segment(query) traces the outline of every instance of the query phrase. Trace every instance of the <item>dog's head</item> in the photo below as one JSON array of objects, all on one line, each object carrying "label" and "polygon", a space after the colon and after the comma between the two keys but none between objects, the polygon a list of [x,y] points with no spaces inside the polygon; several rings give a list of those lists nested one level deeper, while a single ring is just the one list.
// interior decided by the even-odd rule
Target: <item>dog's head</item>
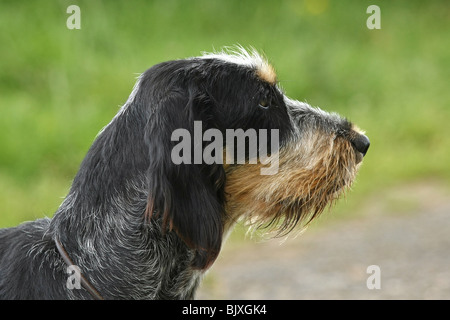
[{"label": "dog's head", "polygon": [[[126,105],[134,105],[145,110],[145,140],[150,161],[147,171],[149,196],[146,213],[149,218],[161,217],[164,228],[175,231],[196,254],[193,267],[204,269],[210,266],[219,253],[225,228],[242,216],[267,222],[281,221],[282,229],[293,226],[311,210],[315,215],[353,180],[359,163],[368,148],[368,140],[346,120],[286,97],[278,85],[274,68],[254,50],[250,52],[240,48],[236,52],[208,54],[195,58],[165,62],[154,66],[142,74]],[[277,163],[268,174],[263,171],[271,160]]]}]

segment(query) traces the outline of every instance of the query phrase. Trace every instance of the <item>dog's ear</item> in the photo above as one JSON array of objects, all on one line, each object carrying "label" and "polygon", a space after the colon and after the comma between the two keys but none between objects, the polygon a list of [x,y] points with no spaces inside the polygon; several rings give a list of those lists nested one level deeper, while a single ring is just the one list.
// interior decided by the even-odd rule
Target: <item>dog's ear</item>
[{"label": "dog's ear", "polygon": [[[174,231],[191,248],[195,250],[193,267],[200,269],[206,269],[214,262],[220,250],[223,235],[224,195],[225,173],[222,164],[194,163],[194,120],[200,120],[211,121],[211,116],[209,112],[212,107],[207,95],[192,90],[188,93],[182,92],[173,92],[168,94],[154,106],[154,112],[147,123],[145,139],[149,149],[149,157],[150,161],[148,171],[149,194],[146,215],[151,218],[162,216],[163,230]],[[172,141],[172,135],[177,129],[184,133],[189,134],[192,139],[184,142],[188,154],[182,155],[190,161],[174,161],[171,150],[182,141]]]}]

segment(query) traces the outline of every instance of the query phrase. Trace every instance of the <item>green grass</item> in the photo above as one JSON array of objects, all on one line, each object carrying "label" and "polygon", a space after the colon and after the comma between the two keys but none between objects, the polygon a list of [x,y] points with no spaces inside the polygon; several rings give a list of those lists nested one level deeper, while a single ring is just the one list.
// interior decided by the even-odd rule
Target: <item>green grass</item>
[{"label": "green grass", "polygon": [[67,9],[74,1],[3,1],[0,5],[0,143],[0,227],[15,225],[21,221],[52,215],[66,193],[83,157],[99,130],[107,124],[127,98],[138,74],[157,62],[195,55],[237,43],[262,50],[276,67],[281,85],[289,96],[346,116],[366,131],[372,143],[352,193],[348,197],[349,207],[354,206],[368,195],[386,187],[432,176],[450,183],[450,92],[448,88],[450,76],[449,6],[446,1],[377,1],[381,9],[381,30],[366,29],[366,8],[374,1],[167,1],[75,1],[81,7],[81,30],[66,29]]}]

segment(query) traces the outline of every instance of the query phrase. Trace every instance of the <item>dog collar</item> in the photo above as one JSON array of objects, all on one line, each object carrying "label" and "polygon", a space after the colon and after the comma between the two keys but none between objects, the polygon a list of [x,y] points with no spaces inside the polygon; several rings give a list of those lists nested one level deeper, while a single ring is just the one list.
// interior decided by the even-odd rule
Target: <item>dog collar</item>
[{"label": "dog collar", "polygon": [[[104,300],[103,298],[93,285],[80,273],[80,280],[81,284],[91,295],[95,300]],[[55,238],[54,242],[55,240],[56,247],[59,253],[67,265],[70,266],[74,265],[73,261],[72,261],[67,252],[64,248],[62,244],[59,240],[59,239]]]}]

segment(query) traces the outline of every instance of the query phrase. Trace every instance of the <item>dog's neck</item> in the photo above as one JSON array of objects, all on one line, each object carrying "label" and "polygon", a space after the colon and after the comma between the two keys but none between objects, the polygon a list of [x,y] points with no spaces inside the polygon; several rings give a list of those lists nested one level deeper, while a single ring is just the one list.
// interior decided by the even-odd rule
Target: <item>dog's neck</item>
[{"label": "dog's neck", "polygon": [[[201,277],[201,272],[192,269],[190,265],[194,254],[174,232],[161,232],[161,221],[155,219],[150,222],[146,221],[143,215],[146,203],[146,195],[142,192],[135,191],[111,199],[102,206],[97,208],[86,208],[81,201],[82,196],[70,192],[50,223],[53,236],[59,238],[65,249],[74,263],[105,299],[111,298],[154,299],[192,299]],[[89,296],[72,290],[71,295],[88,297]]]},{"label": "dog's neck", "polygon": [[[147,163],[130,163],[133,159],[146,157],[131,157],[129,152],[143,152],[139,142],[121,147],[129,149],[125,158],[119,159],[120,155],[114,152],[115,146],[112,142],[120,123],[112,123],[97,138],[86,156],[67,196],[55,214],[51,224],[51,231],[54,237],[59,239],[75,264],[79,267],[81,271],[105,298],[131,298],[135,299],[192,298],[201,276],[201,272],[192,269],[190,265],[194,254],[175,233],[161,230],[161,221],[154,217],[150,222],[144,215],[148,197],[147,182],[144,168],[148,167]],[[74,297],[80,294],[72,290]]]}]

